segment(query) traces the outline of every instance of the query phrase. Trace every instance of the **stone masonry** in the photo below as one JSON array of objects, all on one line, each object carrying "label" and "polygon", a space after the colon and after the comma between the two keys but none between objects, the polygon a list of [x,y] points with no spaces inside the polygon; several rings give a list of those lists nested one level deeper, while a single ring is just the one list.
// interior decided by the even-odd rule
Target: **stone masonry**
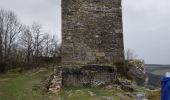
[{"label": "stone masonry", "polygon": [[108,66],[92,65],[86,65],[79,68],[63,68],[62,73],[62,85],[66,87],[69,86],[75,86],[73,87],[80,86],[88,86],[97,87],[109,84],[114,84],[117,79],[116,71],[114,67],[112,66]]},{"label": "stone masonry", "polygon": [[62,0],[62,67],[71,65],[72,66],[77,65],[96,64],[96,60],[97,61],[101,59],[104,60],[108,62],[119,61],[124,59],[123,33],[122,22],[122,17],[121,0]]}]

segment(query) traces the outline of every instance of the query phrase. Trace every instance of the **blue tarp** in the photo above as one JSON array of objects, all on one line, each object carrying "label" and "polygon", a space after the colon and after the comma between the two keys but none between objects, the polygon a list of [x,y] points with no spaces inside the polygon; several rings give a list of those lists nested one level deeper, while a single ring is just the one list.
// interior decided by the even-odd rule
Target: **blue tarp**
[{"label": "blue tarp", "polygon": [[162,79],[162,83],[161,86],[162,84],[161,96],[161,100],[170,100],[170,77],[165,77],[165,75]]}]

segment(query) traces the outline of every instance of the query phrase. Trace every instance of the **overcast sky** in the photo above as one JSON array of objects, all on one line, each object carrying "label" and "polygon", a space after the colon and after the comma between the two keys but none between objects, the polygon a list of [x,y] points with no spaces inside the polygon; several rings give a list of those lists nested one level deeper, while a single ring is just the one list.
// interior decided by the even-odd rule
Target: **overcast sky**
[{"label": "overcast sky", "polygon": [[[123,8],[123,18],[124,34],[124,38],[125,50],[129,48],[133,50],[135,54],[136,55],[140,58],[144,59],[146,63],[155,64],[170,64],[170,45],[169,47],[170,41],[170,0],[123,0],[122,4]],[[60,38],[61,40],[61,0],[0,0],[0,8],[6,9],[7,10],[11,10],[15,12],[21,21],[25,24],[30,25],[33,21],[37,21],[43,25],[44,31],[53,33],[57,34],[59,40]]]}]

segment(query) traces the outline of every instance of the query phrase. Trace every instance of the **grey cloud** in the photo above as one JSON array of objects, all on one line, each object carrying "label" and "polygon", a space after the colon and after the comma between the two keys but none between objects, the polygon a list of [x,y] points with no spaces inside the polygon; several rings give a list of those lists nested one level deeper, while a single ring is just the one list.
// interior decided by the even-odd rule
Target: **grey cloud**
[{"label": "grey cloud", "polygon": [[59,39],[61,38],[61,15],[60,11],[61,9],[60,4],[61,6],[61,1],[59,0],[0,0],[0,8],[3,8],[9,10],[14,11],[22,22],[29,25],[34,21],[37,21],[43,24],[45,30],[44,31],[56,33]]},{"label": "grey cloud", "polygon": [[168,0],[123,0],[123,16],[124,28],[124,32],[125,48],[129,48],[134,49],[135,53],[141,58],[145,59],[146,63],[169,64],[170,64],[170,47],[168,47],[169,42],[170,44],[170,38],[169,40],[170,34],[170,27],[169,29],[170,21],[170,11],[169,13],[170,5],[170,1]]}]

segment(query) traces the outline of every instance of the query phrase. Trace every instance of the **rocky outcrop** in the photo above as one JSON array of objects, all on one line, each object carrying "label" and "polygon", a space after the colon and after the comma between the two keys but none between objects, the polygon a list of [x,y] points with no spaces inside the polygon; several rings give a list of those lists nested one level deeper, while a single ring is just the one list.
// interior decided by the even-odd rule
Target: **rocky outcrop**
[{"label": "rocky outcrop", "polygon": [[131,60],[133,61],[129,61],[128,65],[129,71],[127,73],[128,77],[129,77],[134,81],[138,84],[137,85],[141,86],[145,86],[147,84],[148,80],[148,78],[145,72],[144,67],[144,62],[141,60]]},{"label": "rocky outcrop", "polygon": [[136,92],[132,93],[128,92],[129,93],[124,93],[124,95],[126,95],[137,100],[149,100],[147,99],[146,98],[146,94],[141,92]]},{"label": "rocky outcrop", "polygon": [[121,89],[125,91],[134,92],[137,87],[137,85],[133,82],[131,80],[123,79],[118,79],[117,83],[118,87],[119,85]]}]

